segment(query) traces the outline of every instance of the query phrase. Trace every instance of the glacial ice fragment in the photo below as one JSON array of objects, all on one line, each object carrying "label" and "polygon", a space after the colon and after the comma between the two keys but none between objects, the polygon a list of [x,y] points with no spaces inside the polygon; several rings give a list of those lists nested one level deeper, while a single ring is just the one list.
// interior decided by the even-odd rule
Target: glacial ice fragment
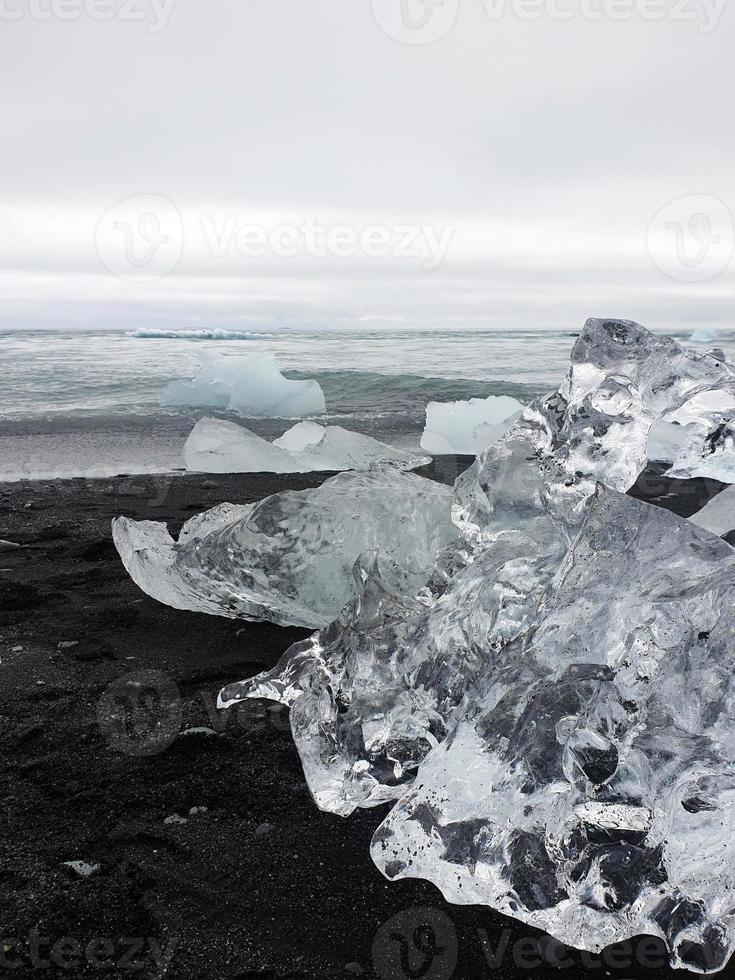
[{"label": "glacial ice fragment", "polygon": [[705,425],[696,428],[676,455],[666,475],[673,479],[685,479],[702,477],[730,484],[735,484],[735,409],[728,415],[718,414],[710,417]]},{"label": "glacial ice fragment", "polygon": [[202,355],[200,369],[193,380],[174,380],[164,388],[160,400],[162,406],[217,408],[234,412],[247,417],[277,417],[292,418],[325,413],[326,409],[323,391],[316,380],[291,380],[284,377],[273,358],[265,355],[224,356],[220,355]]},{"label": "glacial ice fragment", "polygon": [[725,489],[706,504],[704,508],[689,518],[692,523],[717,535],[722,537],[735,530],[735,484]]},{"label": "glacial ice fragment", "polygon": [[514,398],[507,396],[490,396],[484,399],[474,398],[469,400],[444,403],[431,401],[427,406],[425,427],[421,439],[421,447],[434,454],[478,454],[507,431],[523,410],[523,405]]},{"label": "glacial ice fragment", "polygon": [[224,420],[205,418],[198,422],[186,441],[183,452],[185,464],[188,470],[215,473],[255,472],[287,473],[321,471],[364,470],[375,464],[395,466],[402,469],[411,469],[430,462],[431,458],[416,452],[400,450],[365,435],[336,426],[325,427],[310,421],[299,422],[272,443],[243,427]]},{"label": "glacial ice fragment", "polygon": [[414,782],[375,834],[372,857],[388,878],[427,877],[454,903],[488,905],[545,930],[566,944],[596,951],[640,933],[662,936],[670,948],[672,965],[713,970],[723,966],[735,945],[735,725],[735,551],[722,541],[671,514],[600,486],[588,505],[579,531],[526,626],[493,660],[493,669],[477,675],[442,744],[423,759]]},{"label": "glacial ice fragment", "polygon": [[455,539],[456,531],[450,520],[451,489],[413,474],[380,470],[363,473],[343,472],[313,490],[281,492],[251,505],[223,504],[189,520],[175,543],[164,524],[121,517],[113,521],[113,538],[127,571],[143,591],[171,607],[230,617],[314,627],[333,621],[353,593],[352,564],[365,549],[379,548],[389,588],[411,594],[423,586],[433,570],[436,552]]},{"label": "glacial ice fragment", "polygon": [[372,856],[387,878],[424,877],[436,883],[451,902],[488,904],[550,933],[564,943],[593,951],[641,932],[663,937],[674,965],[711,973],[725,965],[735,943],[735,550],[686,520],[623,495],[647,464],[651,427],[700,399],[721,403],[735,392],[733,370],[718,357],[687,351],[629,321],[589,320],[574,348],[569,375],[557,393],[530,406],[456,483],[452,514],[462,536],[439,552],[434,573],[417,593],[393,589],[386,581],[380,549],[367,551],[355,562],[356,593],[335,622],[288,650],[274,670],[222,690],[221,706],[249,697],[268,697],[290,706],[292,730],[310,790],[320,808],[345,816],[358,807],[398,800],[374,838]]}]

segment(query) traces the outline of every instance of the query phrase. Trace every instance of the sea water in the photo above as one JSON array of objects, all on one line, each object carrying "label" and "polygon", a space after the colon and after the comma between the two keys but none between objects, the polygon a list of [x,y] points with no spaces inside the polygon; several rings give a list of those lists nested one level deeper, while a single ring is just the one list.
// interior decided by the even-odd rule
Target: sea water
[{"label": "sea water", "polygon": [[[418,445],[427,403],[506,394],[525,402],[557,386],[567,367],[576,332],[543,330],[429,330],[360,328],[325,330],[284,329],[263,331],[187,330],[0,331],[0,480],[176,471],[182,467],[181,449],[189,431],[206,410],[162,409],[158,400],[166,383],[195,375],[203,351],[226,355],[271,354],[289,378],[316,378],[324,391],[329,421],[404,447]],[[699,349],[724,348],[729,359],[735,359],[735,330],[713,336],[704,332],[675,334],[676,339]],[[233,418],[263,435],[276,437],[291,424],[288,420]]]}]

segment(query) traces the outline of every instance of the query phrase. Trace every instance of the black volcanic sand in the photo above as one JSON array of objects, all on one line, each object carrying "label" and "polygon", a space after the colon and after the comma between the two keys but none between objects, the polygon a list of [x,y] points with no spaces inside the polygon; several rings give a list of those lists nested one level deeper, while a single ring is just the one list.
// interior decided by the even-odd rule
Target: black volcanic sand
[{"label": "black volcanic sand", "polygon": [[[366,977],[433,980],[565,976],[614,977],[683,976],[664,967],[657,940],[640,938],[596,956],[563,950],[536,931],[484,908],[450,906],[431,884],[418,881],[387,883],[369,860],[368,843],[386,808],[359,812],[347,821],[318,811],[309,797],[284,710],[253,701],[223,714],[214,708],[219,687],[269,667],[304,630],[245,623],[168,609],[142,594],[127,576],[110,540],[110,519],[118,514],[168,521],[176,531],[186,518],[222,501],[248,502],[281,489],[317,486],[325,475],[279,477],[274,475],[141,477],[0,485],[0,536],[24,547],[0,553],[0,739],[3,774],[0,813],[0,976],[165,977],[178,980]],[[721,487],[700,480],[676,487],[653,469],[640,481],[635,493],[692,513]],[[427,474],[450,482],[468,460],[439,461]],[[65,866],[68,861],[88,861],[100,867],[86,878]]]}]

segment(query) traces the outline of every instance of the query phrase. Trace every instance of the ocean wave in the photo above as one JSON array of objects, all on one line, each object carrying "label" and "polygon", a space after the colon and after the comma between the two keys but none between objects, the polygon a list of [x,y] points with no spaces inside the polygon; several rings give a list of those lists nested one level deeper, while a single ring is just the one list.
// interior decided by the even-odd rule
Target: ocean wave
[{"label": "ocean wave", "polygon": [[316,371],[300,372],[286,369],[283,374],[294,379],[310,378],[317,381],[324,392],[329,414],[345,413],[351,414],[367,412],[377,416],[381,415],[423,413],[429,401],[445,402],[500,395],[511,396],[526,404],[546,390],[541,386],[493,380],[430,377],[408,374],[386,374],[374,372],[340,371]]},{"label": "ocean wave", "polygon": [[128,333],[127,336],[145,339],[180,339],[197,341],[204,340],[255,340],[272,338],[275,334],[255,331],[240,331],[211,328],[173,330],[169,329],[160,329],[142,328]]}]

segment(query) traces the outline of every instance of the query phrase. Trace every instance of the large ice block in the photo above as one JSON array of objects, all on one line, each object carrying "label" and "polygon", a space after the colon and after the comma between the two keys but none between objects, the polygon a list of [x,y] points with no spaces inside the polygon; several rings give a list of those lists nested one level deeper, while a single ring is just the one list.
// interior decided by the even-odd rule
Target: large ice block
[{"label": "large ice block", "polygon": [[673,965],[708,972],[723,967],[735,945],[735,679],[735,552],[727,543],[681,518],[625,495],[647,463],[651,428],[660,421],[689,425],[698,399],[720,404],[735,392],[733,370],[715,355],[694,353],[629,321],[590,320],[575,345],[569,374],[557,393],[535,403],[456,481],[452,511],[461,537],[439,551],[433,576],[417,591],[395,589],[386,579],[380,548],[364,552],[354,565],[356,592],[337,620],[285,654],[277,669],[221,691],[222,706],[247,697],[268,697],[290,705],[292,730],[310,789],[319,807],[344,816],[361,806],[398,801],[374,837],[373,858],[388,878],[427,877],[453,902],[487,904],[547,931],[567,944],[593,950],[644,931],[665,938]]},{"label": "large ice block", "polygon": [[432,572],[436,552],[455,539],[456,531],[450,520],[451,490],[421,477],[393,470],[364,473],[342,473],[330,479],[317,489],[281,492],[251,505],[224,504],[188,521],[175,542],[164,524],[118,518],[113,523],[113,538],[127,571],[143,591],[172,607],[231,617],[317,627],[333,620],[353,594],[352,564],[366,548],[379,548],[385,576],[393,590],[410,594],[422,587]]},{"label": "large ice block", "polygon": [[375,835],[372,857],[388,877],[429,877],[452,902],[489,905],[547,931],[571,946],[594,950],[643,932],[665,938],[675,966],[712,969],[723,966],[735,942],[735,725],[735,551],[725,543],[673,515],[600,487],[562,564],[537,604],[532,623],[505,646],[490,670],[481,673],[455,716],[446,739],[420,765],[414,783]]}]

